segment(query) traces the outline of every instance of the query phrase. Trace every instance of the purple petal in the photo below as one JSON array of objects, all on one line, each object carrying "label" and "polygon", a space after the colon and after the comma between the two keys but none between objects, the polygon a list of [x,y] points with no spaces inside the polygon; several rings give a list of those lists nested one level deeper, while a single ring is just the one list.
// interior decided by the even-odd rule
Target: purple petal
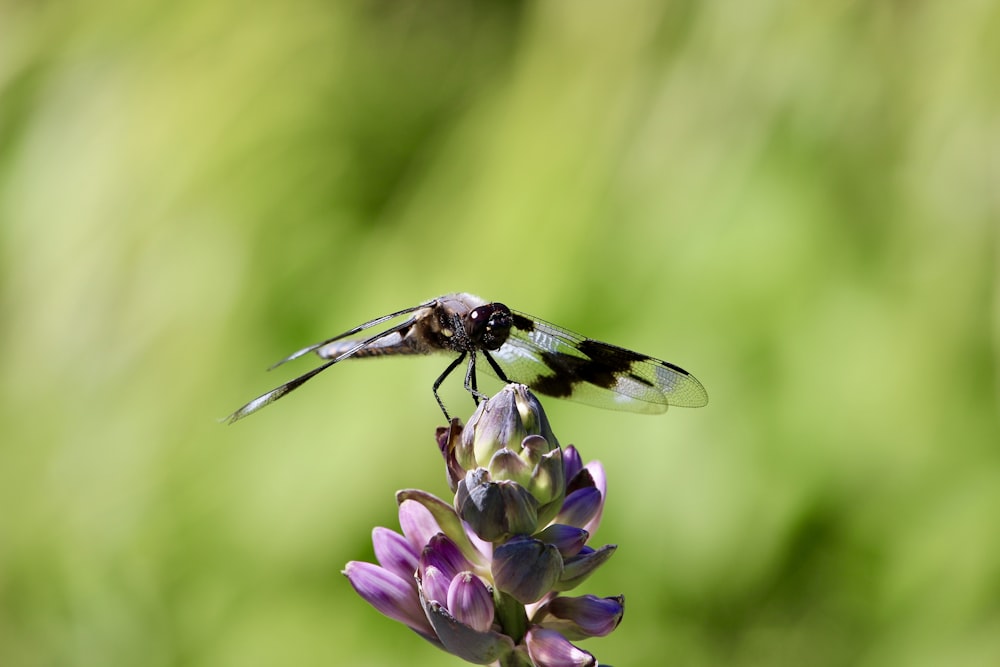
[{"label": "purple petal", "polygon": [[591,535],[595,534],[600,524],[604,506],[607,496],[607,482],[605,472],[603,466],[600,462],[595,460],[590,462],[585,466],[594,482],[595,487],[600,491],[602,500],[600,507],[594,517],[583,527]]},{"label": "purple petal", "polygon": [[413,576],[416,571],[418,563],[418,556],[409,543],[402,535],[383,527],[375,527],[372,533],[372,540],[377,561],[381,566],[406,580],[413,582]]},{"label": "purple petal", "polygon": [[454,541],[468,560],[483,567],[487,561],[472,543],[468,540],[466,528],[452,505],[427,492],[414,489],[397,491],[396,497],[401,506],[408,501],[416,502],[430,513],[431,521],[437,528],[429,531],[427,519],[418,514],[414,517],[421,520],[421,525],[414,527],[414,536],[410,535],[403,524],[403,515],[400,516],[401,525],[404,529],[404,533],[411,542],[415,539],[424,539],[415,547],[418,553],[435,533],[442,532]]},{"label": "purple petal", "polygon": [[596,516],[600,513],[603,503],[603,497],[600,491],[594,487],[586,487],[575,490],[567,496],[562,507],[554,522],[582,528]]},{"label": "purple petal", "polygon": [[426,636],[433,636],[433,631],[425,614],[416,592],[411,584],[392,572],[373,564],[365,562],[351,561],[345,567],[343,572],[358,594],[381,613],[393,619],[404,623],[416,631]]},{"label": "purple petal", "polygon": [[527,633],[526,640],[529,654],[536,667],[595,667],[597,663],[596,659],[590,654],[574,646],[558,632],[535,626]]},{"label": "purple petal", "polygon": [[415,553],[420,553],[434,535],[442,531],[430,511],[420,503],[413,500],[405,500],[399,504],[399,522],[403,533]]},{"label": "purple petal", "polygon": [[456,619],[477,631],[484,632],[490,629],[494,619],[494,602],[490,592],[482,580],[469,571],[460,574],[453,578],[449,587],[447,595],[447,607],[449,611]]},{"label": "purple petal", "polygon": [[577,473],[583,468],[581,456],[573,444],[563,449],[563,461],[565,473],[565,478],[567,481],[572,480]]},{"label": "purple petal", "polygon": [[418,584],[419,592],[423,598],[429,601],[440,602],[443,606],[447,601],[448,591],[452,578],[437,568],[432,566],[422,570],[418,578]]},{"label": "purple petal", "polygon": [[607,635],[619,625],[624,612],[624,596],[600,598],[592,595],[576,597],[556,597],[534,615],[532,622],[548,629],[559,631],[566,639],[575,640]]},{"label": "purple petal", "polygon": [[585,545],[589,537],[588,531],[580,528],[561,524],[552,524],[540,532],[534,535],[535,538],[555,546],[560,552],[564,559],[577,555]]},{"label": "purple petal", "polygon": [[[439,533],[433,537],[422,551],[419,561],[419,570],[423,573],[427,567],[434,567],[441,571],[449,580],[460,572],[471,569],[471,565],[464,557],[453,541],[443,534]],[[444,602],[444,598],[438,598],[439,601]]]}]

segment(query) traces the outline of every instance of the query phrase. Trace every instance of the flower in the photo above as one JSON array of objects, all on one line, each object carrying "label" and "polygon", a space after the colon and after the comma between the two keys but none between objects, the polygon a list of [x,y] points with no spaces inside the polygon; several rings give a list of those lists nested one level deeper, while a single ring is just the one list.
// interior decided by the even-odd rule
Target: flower
[{"label": "flower", "polygon": [[496,396],[481,404],[464,429],[457,420],[438,430],[437,439],[455,497],[452,505],[425,491],[413,489],[397,492],[401,533],[377,526],[371,535],[378,564],[351,561],[343,570],[354,589],[380,612],[403,623],[430,642],[468,662],[513,667],[544,667],[597,665],[595,657],[570,642],[608,634],[620,623],[624,610],[624,597],[563,596],[610,558],[617,546],[589,547],[587,542],[600,523],[607,483],[600,462],[583,463],[575,447],[560,448],[537,399],[522,385],[508,385]]}]

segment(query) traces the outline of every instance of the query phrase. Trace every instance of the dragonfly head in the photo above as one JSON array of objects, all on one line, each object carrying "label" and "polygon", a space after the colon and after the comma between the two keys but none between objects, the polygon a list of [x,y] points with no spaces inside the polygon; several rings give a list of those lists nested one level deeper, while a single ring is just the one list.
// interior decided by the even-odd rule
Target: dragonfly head
[{"label": "dragonfly head", "polygon": [[486,350],[498,350],[506,341],[513,323],[513,317],[509,308],[502,303],[490,303],[473,309],[468,315],[466,330],[473,341]]}]

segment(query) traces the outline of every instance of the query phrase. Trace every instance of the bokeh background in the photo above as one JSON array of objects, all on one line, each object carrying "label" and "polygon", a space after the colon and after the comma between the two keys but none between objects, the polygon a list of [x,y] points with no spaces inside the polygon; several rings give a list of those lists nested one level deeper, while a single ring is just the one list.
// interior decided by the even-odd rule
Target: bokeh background
[{"label": "bokeh background", "polygon": [[[478,2],[52,2],[3,1],[0,15],[0,666],[459,665],[364,604],[339,572],[350,559],[370,559],[369,529],[395,523],[394,490],[410,486],[447,493],[432,431],[442,420],[429,390],[442,359],[375,361],[340,365],[288,398],[232,427],[215,420],[311,364],[263,372],[286,353],[386,312],[450,291],[470,291],[595,337],[668,359],[695,372],[711,393],[710,406],[649,418],[547,400],[556,434],[607,466],[611,493],[597,543],[619,543],[617,556],[578,592],[627,596],[626,619],[614,635],[582,644],[603,660],[623,665],[1000,665],[1000,496],[998,222],[1000,207],[1000,10],[992,2]],[[465,417],[472,406],[455,380],[443,395]]]}]

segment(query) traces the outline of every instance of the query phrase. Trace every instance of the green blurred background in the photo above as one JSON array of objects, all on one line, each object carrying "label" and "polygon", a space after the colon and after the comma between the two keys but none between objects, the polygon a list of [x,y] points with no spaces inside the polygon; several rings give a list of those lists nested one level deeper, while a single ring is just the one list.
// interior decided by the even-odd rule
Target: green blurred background
[{"label": "green blurred background", "polygon": [[[693,371],[711,392],[710,406],[649,418],[546,401],[556,433],[608,467],[611,497],[597,542],[621,545],[614,559],[578,592],[627,595],[627,617],[614,635],[582,646],[618,665],[1000,665],[1000,504],[998,218],[1000,207],[1000,10],[991,2],[454,2],[4,2],[0,17],[0,666],[439,665],[460,664],[366,606],[339,573],[346,560],[371,558],[370,528],[395,524],[394,490],[410,486],[448,493],[432,433],[442,420],[429,390],[442,359],[344,363],[276,405],[230,428],[215,420],[311,364],[265,373],[266,366],[291,351],[383,313],[447,292],[470,291],[598,338],[668,359]],[[455,379],[443,396],[464,417],[472,407]]]}]

